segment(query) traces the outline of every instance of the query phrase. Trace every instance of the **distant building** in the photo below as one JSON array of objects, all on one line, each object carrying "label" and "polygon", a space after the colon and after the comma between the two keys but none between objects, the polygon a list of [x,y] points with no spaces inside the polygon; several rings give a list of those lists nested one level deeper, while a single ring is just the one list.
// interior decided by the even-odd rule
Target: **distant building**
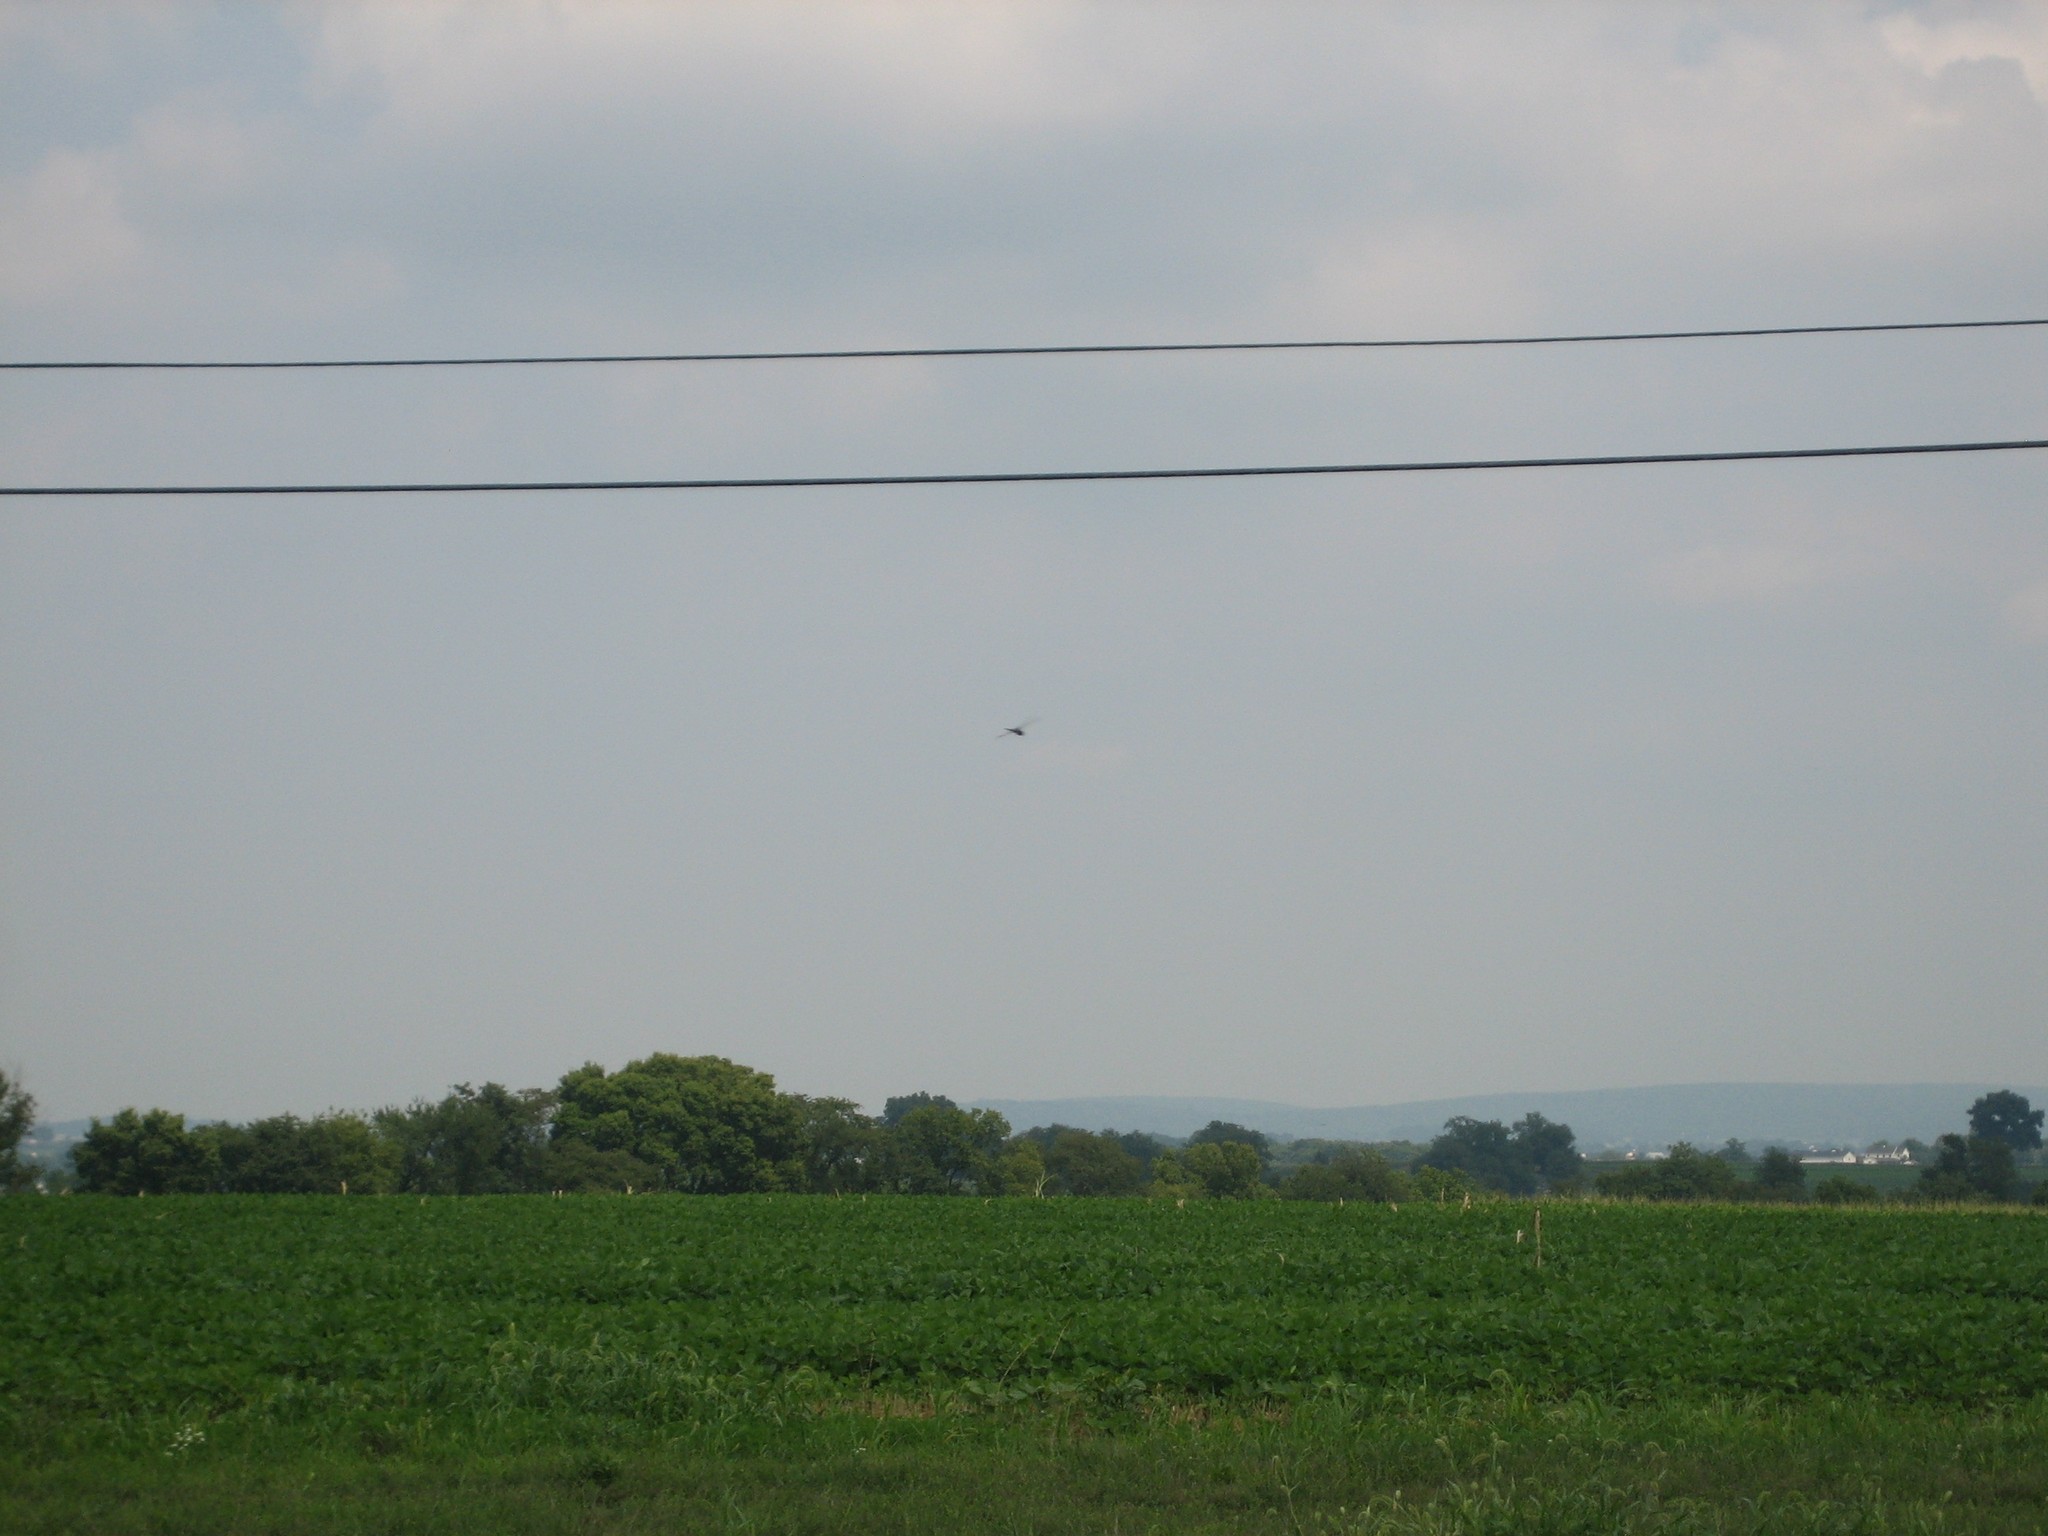
[{"label": "distant building", "polygon": [[1913,1165],[1912,1152],[1903,1148],[1879,1147],[1862,1153],[1851,1151],[1816,1153],[1803,1156],[1800,1160],[1803,1165],[1850,1165],[1876,1167]]}]

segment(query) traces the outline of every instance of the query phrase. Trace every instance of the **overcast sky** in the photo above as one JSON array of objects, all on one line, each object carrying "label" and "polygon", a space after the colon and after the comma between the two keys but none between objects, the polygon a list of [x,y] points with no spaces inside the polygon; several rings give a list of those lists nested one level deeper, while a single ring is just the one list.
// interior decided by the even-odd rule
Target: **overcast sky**
[{"label": "overcast sky", "polygon": [[[1318,1104],[1692,1081],[2048,1081],[2048,454],[1155,485],[299,500],[0,501],[0,1054],[56,1119],[155,1102],[208,1118],[379,1104],[486,1078],[529,1085],[658,1049],[734,1056],[814,1094],[1232,1094]],[[182,359],[1502,334],[2048,316],[2048,9],[2038,5],[560,5],[0,5],[0,357]],[[371,373],[0,375],[0,480],[12,483],[834,474],[1673,451],[2048,436],[2048,330],[1535,349]]]}]

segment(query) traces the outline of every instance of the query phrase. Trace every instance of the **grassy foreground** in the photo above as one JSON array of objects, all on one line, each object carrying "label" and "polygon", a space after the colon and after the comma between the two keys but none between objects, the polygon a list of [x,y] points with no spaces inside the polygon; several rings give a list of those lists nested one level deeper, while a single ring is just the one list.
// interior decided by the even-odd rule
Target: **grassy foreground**
[{"label": "grassy foreground", "polygon": [[2048,1522],[2048,1224],[2028,1213],[1561,1206],[1544,1209],[1544,1266],[1536,1268],[1531,1206],[1368,1208],[788,1198],[395,1200],[202,1197],[0,1201],[0,1529],[31,1531],[679,1531],[2040,1532]]},{"label": "grassy foreground", "polygon": [[137,1420],[67,1455],[7,1459],[0,1522],[19,1532],[961,1532],[1755,1533],[2040,1532],[2048,1515],[2048,1418],[2039,1409],[1962,1411],[1861,1403],[1537,1404],[1506,1394],[1468,1398],[1424,1394],[1380,1405],[1311,1403],[1246,1413],[1185,1406],[1103,1417],[1033,1408],[970,1413],[926,1402],[840,1404],[788,1418],[750,1414],[666,1427],[557,1416],[480,1422],[382,1414],[338,1414],[316,1428],[220,1423]]}]

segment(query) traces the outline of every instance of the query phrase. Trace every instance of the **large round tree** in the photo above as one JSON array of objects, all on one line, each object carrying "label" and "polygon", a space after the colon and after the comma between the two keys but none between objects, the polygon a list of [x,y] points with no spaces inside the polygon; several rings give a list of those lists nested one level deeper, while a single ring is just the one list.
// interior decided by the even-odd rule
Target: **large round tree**
[{"label": "large round tree", "polygon": [[610,1073],[591,1063],[562,1078],[551,1130],[556,1142],[581,1141],[602,1151],[626,1152],[654,1170],[658,1188],[697,1193],[730,1193],[802,1187],[801,1109],[794,1097],[778,1092],[770,1075],[717,1056],[685,1057],[659,1052]]}]

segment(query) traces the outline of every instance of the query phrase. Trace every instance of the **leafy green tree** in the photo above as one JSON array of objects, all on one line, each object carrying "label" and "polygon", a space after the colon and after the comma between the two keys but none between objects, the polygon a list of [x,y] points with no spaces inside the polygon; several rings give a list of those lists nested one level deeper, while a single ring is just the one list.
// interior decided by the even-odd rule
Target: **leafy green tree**
[{"label": "leafy green tree", "polygon": [[894,1129],[909,1113],[922,1108],[957,1109],[955,1102],[943,1095],[935,1095],[923,1090],[911,1094],[891,1097],[886,1100],[882,1120],[883,1126]]},{"label": "leafy green tree", "polygon": [[1308,1164],[1296,1169],[1279,1187],[1284,1198],[1330,1202],[1347,1201],[1394,1203],[1413,1197],[1413,1184],[1378,1152],[1368,1149],[1343,1149],[1324,1162]]},{"label": "leafy green tree", "polygon": [[217,1188],[220,1166],[218,1140],[202,1130],[187,1129],[184,1115],[154,1108],[142,1113],[127,1107],[105,1122],[95,1117],[71,1155],[80,1192],[130,1196],[209,1192]]},{"label": "leafy green tree", "polygon": [[770,1075],[715,1056],[684,1057],[659,1052],[609,1074],[594,1062],[568,1074],[560,1082],[551,1131],[554,1142],[580,1141],[601,1152],[624,1152],[652,1170],[654,1189],[696,1193],[727,1193],[803,1187],[802,1113],[794,1099],[777,1091]]},{"label": "leafy green tree", "polygon": [[1231,1122],[1213,1120],[1188,1138],[1187,1146],[1236,1143],[1253,1147],[1263,1167],[1271,1152],[1269,1139],[1264,1133]]},{"label": "leafy green tree", "polygon": [[623,1149],[602,1149],[578,1138],[551,1139],[544,1148],[540,1164],[540,1175],[544,1190],[572,1194],[626,1193],[655,1191],[662,1187],[658,1169]]},{"label": "leafy green tree", "polygon": [[1570,1125],[1551,1121],[1532,1110],[1513,1126],[1510,1139],[1519,1156],[1527,1163],[1541,1183],[1553,1184],[1576,1178],[1582,1173],[1584,1158],[1575,1147],[1575,1137]]},{"label": "leafy green tree", "polygon": [[1756,1162],[1751,1186],[1759,1199],[1796,1201],[1805,1197],[1805,1169],[1798,1159],[1783,1148],[1769,1147]]},{"label": "leafy green tree", "polygon": [[31,1188],[37,1181],[38,1169],[20,1159],[18,1149],[21,1142],[33,1125],[36,1107],[34,1098],[5,1072],[0,1070],[0,1194]]},{"label": "leafy green tree", "polygon": [[838,1194],[868,1189],[874,1183],[884,1131],[875,1119],[863,1113],[855,1102],[842,1098],[796,1096],[800,1120],[806,1187],[816,1192]]},{"label": "leafy green tree", "polygon": [[1738,1138],[1731,1137],[1727,1139],[1715,1155],[1739,1171],[1746,1170],[1752,1167],[1756,1161],[1749,1152],[1746,1143]]},{"label": "leafy green tree", "polygon": [[1059,1135],[1064,1132],[1075,1128],[1055,1121],[1052,1125],[1034,1126],[1015,1134],[1012,1140],[1033,1142],[1042,1152],[1048,1150]]},{"label": "leafy green tree", "polygon": [[1045,1168],[1061,1192],[1079,1196],[1111,1196],[1135,1194],[1142,1185],[1145,1169],[1138,1159],[1125,1150],[1112,1133],[1096,1134],[1070,1128],[1061,1130],[1043,1156]]},{"label": "leafy green tree", "polygon": [[1445,1128],[1418,1162],[1418,1166],[1463,1173],[1479,1187],[1516,1194],[1532,1192],[1537,1186],[1536,1170],[1516,1145],[1508,1128],[1498,1120],[1485,1121],[1458,1115],[1446,1121]]},{"label": "leafy green tree", "polygon": [[2015,1198],[2020,1189],[2012,1146],[2000,1138],[1946,1134],[1937,1140],[1935,1163],[1923,1171],[1917,1189],[1922,1198],[1939,1201],[2008,1200]]},{"label": "leafy green tree", "polygon": [[1530,1111],[1511,1129],[1499,1121],[1460,1116],[1447,1120],[1445,1128],[1418,1161],[1418,1166],[1462,1173],[1480,1187],[1516,1195],[1531,1193],[1545,1185],[1577,1178],[1584,1164],[1570,1127]]},{"label": "leafy green tree", "polygon": [[238,1193],[385,1193],[395,1188],[401,1159],[399,1148],[380,1134],[370,1122],[354,1114],[331,1113],[309,1121],[287,1114],[236,1126],[205,1127],[199,1134],[213,1139],[219,1159],[219,1189]]},{"label": "leafy green tree", "polygon": [[[1140,1130],[1088,1130],[1055,1121],[1051,1124],[1037,1124],[1018,1133],[1017,1142],[1029,1141],[1038,1147],[1049,1187],[1059,1194],[1103,1194],[1136,1194],[1151,1182],[1151,1166],[1166,1144]],[[1109,1174],[1107,1188],[1096,1188],[1101,1181],[1091,1174],[1079,1174],[1079,1184],[1055,1169],[1053,1151],[1064,1137],[1084,1137],[1095,1143],[1104,1143],[1137,1164],[1137,1173],[1125,1189],[1121,1174]],[[1123,1167],[1104,1147],[1087,1147],[1085,1154],[1111,1170]],[[1081,1156],[1080,1141],[1069,1141],[1066,1158]]]},{"label": "leafy green tree", "polygon": [[2048,1111],[2033,1109],[2027,1098],[2009,1090],[2001,1090],[1984,1095],[1974,1102],[1969,1112],[1971,1138],[2002,1142],[2016,1153],[2039,1149],[2043,1143],[2043,1124]]},{"label": "leafy green tree", "polygon": [[1599,1193],[1613,1197],[1652,1200],[1729,1200],[1737,1194],[1739,1181],[1735,1171],[1720,1157],[1705,1153],[1686,1142],[1675,1143],[1664,1158],[1647,1160],[1599,1175],[1594,1182]]},{"label": "leafy green tree", "polygon": [[986,1193],[1041,1197],[1050,1181],[1045,1161],[1045,1150],[1039,1142],[1027,1136],[1017,1136],[1006,1143],[996,1162]]},{"label": "leafy green tree", "polygon": [[883,1187],[910,1194],[1000,1194],[998,1168],[1010,1130],[1007,1120],[994,1110],[966,1110],[929,1104],[909,1110],[891,1131],[883,1146]]},{"label": "leafy green tree", "polygon": [[1269,1194],[1261,1179],[1262,1169],[1258,1153],[1250,1143],[1232,1140],[1189,1144],[1184,1149],[1163,1151],[1155,1161],[1153,1193],[1180,1198],[1196,1196],[1207,1198],[1256,1198]]},{"label": "leafy green tree", "polygon": [[380,1110],[374,1119],[381,1133],[398,1150],[398,1185],[409,1192],[429,1194],[476,1194],[533,1192],[560,1187],[546,1172],[550,1117],[555,1095],[544,1089],[513,1090],[492,1081],[477,1088],[458,1083],[440,1101],[417,1100],[408,1107]]},{"label": "leafy green tree", "polygon": [[1120,1133],[1110,1132],[1103,1133],[1114,1135],[1120,1147],[1141,1164],[1141,1182],[1149,1180],[1154,1160],[1165,1149],[1167,1144],[1151,1134],[1133,1131]]},{"label": "leafy green tree", "polygon": [[1149,1197],[1181,1200],[1207,1198],[1207,1189],[1183,1166],[1181,1149],[1169,1147],[1158,1154],[1152,1165],[1152,1177],[1144,1191]]}]

